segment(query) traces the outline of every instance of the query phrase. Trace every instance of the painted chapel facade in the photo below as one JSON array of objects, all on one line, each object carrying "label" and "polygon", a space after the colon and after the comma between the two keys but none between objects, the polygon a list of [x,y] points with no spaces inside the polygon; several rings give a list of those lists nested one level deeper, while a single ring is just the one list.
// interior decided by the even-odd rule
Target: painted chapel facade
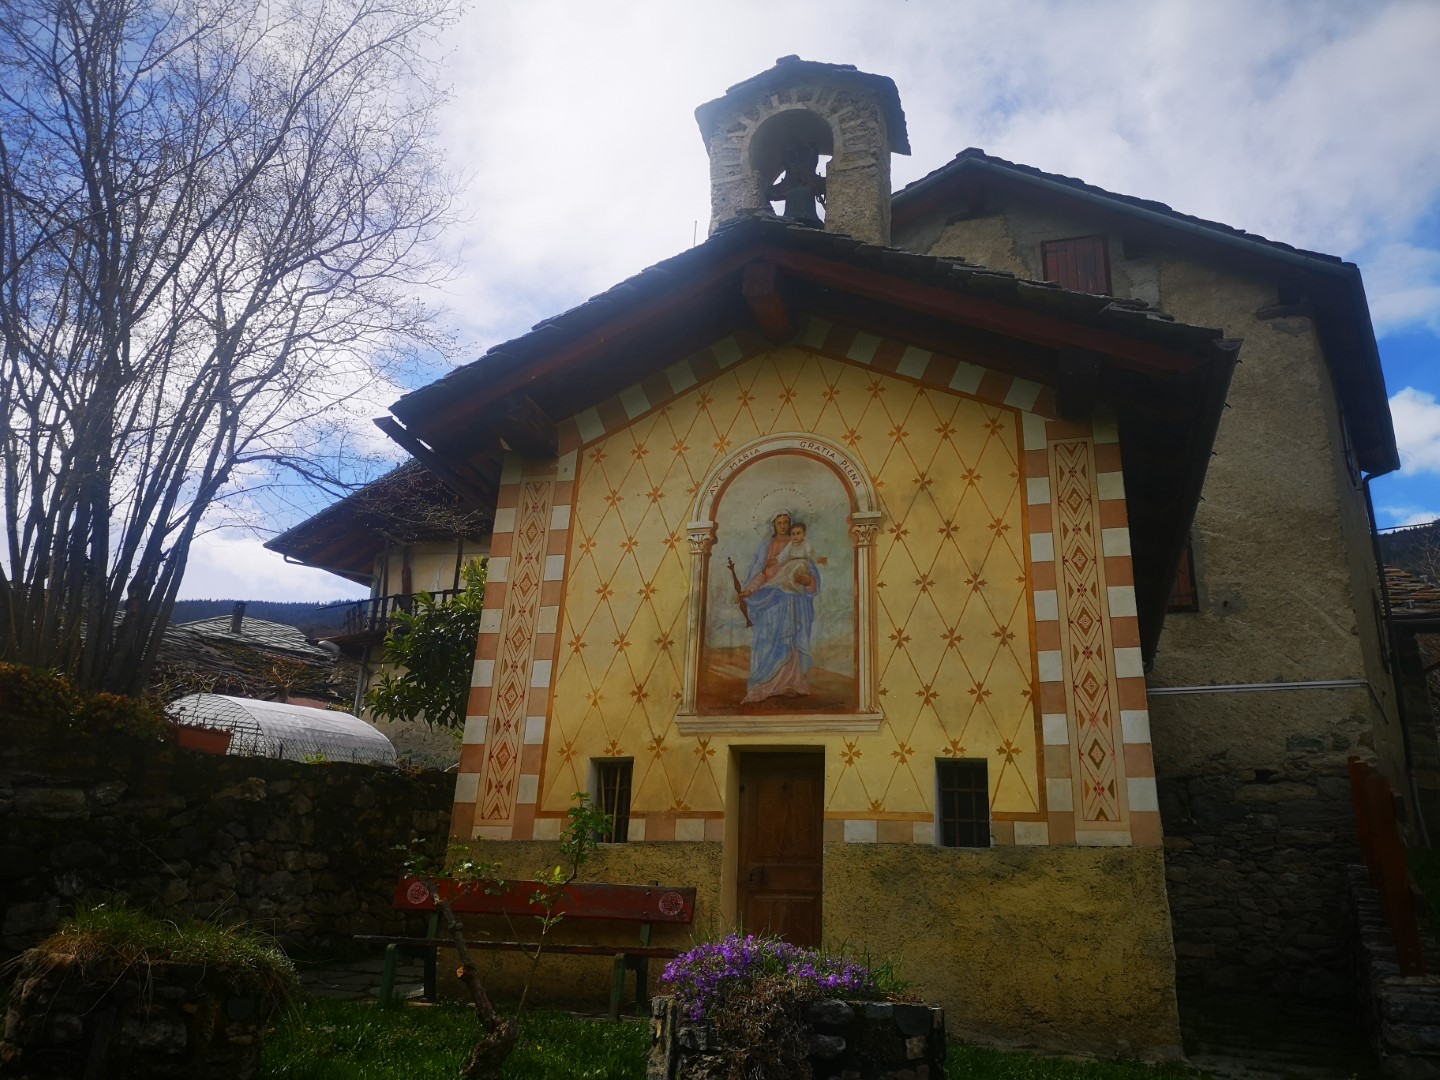
[{"label": "painted chapel facade", "polygon": [[[1394,445],[1377,366],[1349,326],[1319,328],[1305,274],[1343,276],[1304,252],[1280,274],[1257,238],[1215,240],[1171,212],[972,153],[891,198],[890,154],[910,152],[895,84],[849,67],[787,59],[696,111],[712,166],[711,237],[396,403],[382,427],[456,491],[494,511],[487,593],[454,803],[453,832],[519,875],[543,863],[576,791],[592,792],[622,820],[587,875],[698,886],[701,925],[769,930],[889,956],[965,1035],[1154,1056],[1179,1050],[1175,982],[1223,970],[1231,988],[1273,989],[1239,956],[1252,942],[1225,920],[1239,911],[1274,948],[1283,890],[1250,880],[1225,853],[1260,827],[1335,840],[1295,904],[1323,922],[1353,828],[1335,783],[1356,748],[1403,772],[1380,641],[1369,614],[1373,565],[1360,474],[1393,468]],[[1246,518],[1274,500],[1304,511],[1285,548]],[[556,976],[570,990],[606,974],[579,963]],[[1280,860],[1316,862],[1293,835]],[[1191,582],[1190,611],[1176,612],[1176,580]],[[1241,424],[1225,410],[1248,379]],[[1249,694],[1219,686],[1276,684]]]}]

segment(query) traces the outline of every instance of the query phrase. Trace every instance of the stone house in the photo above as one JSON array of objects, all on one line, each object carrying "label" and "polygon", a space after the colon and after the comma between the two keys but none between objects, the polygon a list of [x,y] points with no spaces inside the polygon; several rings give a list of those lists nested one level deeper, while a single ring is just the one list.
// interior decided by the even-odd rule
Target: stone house
[{"label": "stone house", "polygon": [[[417,460],[494,512],[488,588],[452,825],[513,873],[540,866],[577,789],[619,812],[616,831],[587,875],[698,885],[702,920],[857,946],[894,959],[965,1035],[1154,1056],[1179,1050],[1175,985],[1336,996],[1342,990],[1341,866],[1355,847],[1344,774],[1347,753],[1371,754],[1404,791],[1406,754],[1382,638],[1366,478],[1396,467],[1395,439],[1356,267],[972,151],[891,197],[889,154],[910,152],[899,96],[890,79],[790,57],[696,110],[711,163],[713,216],[708,239],[397,402],[384,426]],[[593,964],[560,974],[571,991],[605,975]]]}]

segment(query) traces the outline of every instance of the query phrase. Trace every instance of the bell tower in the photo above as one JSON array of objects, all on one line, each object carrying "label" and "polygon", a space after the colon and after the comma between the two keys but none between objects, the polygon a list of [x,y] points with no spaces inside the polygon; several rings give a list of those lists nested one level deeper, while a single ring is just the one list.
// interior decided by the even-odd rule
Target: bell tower
[{"label": "bell tower", "polygon": [[[769,70],[728,88],[726,94],[699,107],[695,114],[710,157],[712,204],[711,233],[732,219],[770,211],[771,201],[784,203],[781,213],[789,219],[871,243],[888,244],[890,235],[891,153],[910,154],[905,120],[896,86],[890,78],[858,71],[853,65],[825,64],[786,55]],[[823,177],[819,172],[819,157],[830,156]]]}]

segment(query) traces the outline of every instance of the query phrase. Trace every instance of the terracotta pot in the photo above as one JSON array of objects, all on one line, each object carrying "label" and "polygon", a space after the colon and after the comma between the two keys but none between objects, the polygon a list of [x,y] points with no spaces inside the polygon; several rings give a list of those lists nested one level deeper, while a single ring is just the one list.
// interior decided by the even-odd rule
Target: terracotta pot
[{"label": "terracotta pot", "polygon": [[179,725],[177,729],[178,742],[180,746],[206,753],[221,755],[227,754],[234,733],[229,730],[185,725]]}]

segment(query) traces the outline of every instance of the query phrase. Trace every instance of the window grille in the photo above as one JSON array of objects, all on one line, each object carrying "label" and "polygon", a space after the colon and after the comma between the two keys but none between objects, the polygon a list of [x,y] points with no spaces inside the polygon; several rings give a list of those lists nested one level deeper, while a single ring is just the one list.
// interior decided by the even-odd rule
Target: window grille
[{"label": "window grille", "polygon": [[596,800],[599,808],[612,817],[611,829],[600,833],[599,840],[603,843],[625,843],[628,839],[632,773],[633,762],[629,759],[595,759],[593,763],[596,780]]},{"label": "window grille", "polygon": [[936,762],[938,795],[937,808],[939,845],[950,847],[990,847],[989,801],[987,763],[983,760],[959,759],[943,759]]}]

